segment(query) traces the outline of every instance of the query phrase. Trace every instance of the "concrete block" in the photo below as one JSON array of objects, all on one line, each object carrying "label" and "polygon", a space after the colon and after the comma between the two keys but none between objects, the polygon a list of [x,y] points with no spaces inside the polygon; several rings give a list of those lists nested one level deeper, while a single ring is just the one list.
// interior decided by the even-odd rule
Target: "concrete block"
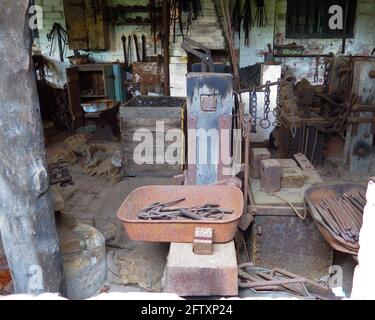
[{"label": "concrete block", "polygon": [[266,160],[270,159],[271,155],[267,148],[253,148],[251,151],[250,177],[258,179],[260,178],[260,164],[262,160]]},{"label": "concrete block", "polygon": [[303,187],[305,182],[305,178],[304,174],[302,170],[298,168],[293,168],[287,167],[289,168],[282,168],[281,183],[281,187],[284,188],[299,188]]},{"label": "concrete block", "polygon": [[261,163],[261,174],[260,172],[261,179],[260,183],[261,187],[264,191],[264,192],[269,193],[279,192],[281,189],[281,178],[282,170],[278,161],[274,159],[270,159],[268,160],[262,160]]},{"label": "concrete block", "polygon": [[314,171],[315,169],[314,167],[308,159],[304,154],[299,153],[294,155],[294,158],[303,171],[307,171],[311,170]]},{"label": "concrete block", "polygon": [[277,160],[279,163],[282,169],[283,168],[299,168],[299,167],[296,161],[292,159],[277,159]]},{"label": "concrete block", "polygon": [[224,244],[215,244],[213,255],[208,256],[196,255],[193,252],[193,244],[172,243],[171,245],[163,280],[163,288],[165,292],[178,294],[180,296],[234,296],[238,295],[238,287],[237,262],[234,241]]}]

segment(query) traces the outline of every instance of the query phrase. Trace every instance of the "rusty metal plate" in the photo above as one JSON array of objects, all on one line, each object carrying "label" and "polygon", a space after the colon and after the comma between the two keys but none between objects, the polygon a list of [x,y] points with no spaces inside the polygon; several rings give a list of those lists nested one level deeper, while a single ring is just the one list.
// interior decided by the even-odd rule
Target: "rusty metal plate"
[{"label": "rusty metal plate", "polygon": [[289,216],[255,216],[253,225],[251,246],[252,260],[255,266],[270,268],[278,267],[300,275],[315,279],[319,279],[328,273],[328,269],[332,265],[333,257],[333,250],[324,239],[315,225],[311,217],[308,217],[304,222],[292,214]]},{"label": "rusty metal plate", "polygon": [[201,107],[202,111],[207,112],[212,112],[216,111],[217,105],[216,95],[201,95]]}]

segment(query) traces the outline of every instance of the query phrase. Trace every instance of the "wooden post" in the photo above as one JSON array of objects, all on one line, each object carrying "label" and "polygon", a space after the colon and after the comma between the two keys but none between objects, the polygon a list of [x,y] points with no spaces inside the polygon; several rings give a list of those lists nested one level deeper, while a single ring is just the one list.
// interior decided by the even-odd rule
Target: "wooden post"
[{"label": "wooden post", "polygon": [[29,0],[3,0],[0,12],[0,163],[0,227],[3,244],[12,275],[14,286],[16,293],[26,293],[39,294],[45,292],[61,292],[62,286],[62,261],[59,244],[49,186],[48,172],[46,167],[44,141],[35,76],[31,56],[31,33],[28,14]]},{"label": "wooden post", "polygon": [[163,9],[162,13],[163,17],[163,29],[164,37],[163,52],[164,80],[164,86],[163,90],[164,92],[164,96],[170,96],[170,66],[169,68],[170,60],[170,55],[169,51],[170,43],[170,1],[168,0],[163,0]]}]

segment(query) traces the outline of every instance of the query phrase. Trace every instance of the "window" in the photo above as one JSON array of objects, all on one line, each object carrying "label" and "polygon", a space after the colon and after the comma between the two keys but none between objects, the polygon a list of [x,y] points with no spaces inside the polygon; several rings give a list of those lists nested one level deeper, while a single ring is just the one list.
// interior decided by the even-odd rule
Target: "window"
[{"label": "window", "polygon": [[[354,26],[356,14],[357,0],[287,0],[287,15],[286,38],[354,38]],[[329,28],[329,20],[332,16],[329,12],[329,8],[333,5],[338,5],[342,7],[343,11],[343,22],[344,30],[337,29],[333,30]]]}]

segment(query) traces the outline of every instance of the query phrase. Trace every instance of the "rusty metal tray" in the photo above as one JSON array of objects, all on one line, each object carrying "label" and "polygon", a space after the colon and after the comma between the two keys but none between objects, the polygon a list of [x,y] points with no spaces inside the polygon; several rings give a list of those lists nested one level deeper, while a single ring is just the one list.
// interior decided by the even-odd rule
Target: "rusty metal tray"
[{"label": "rusty metal tray", "polygon": [[364,185],[354,184],[337,184],[333,185],[329,185],[317,186],[309,188],[305,193],[305,200],[308,206],[311,215],[313,219],[325,240],[330,244],[332,248],[338,251],[354,255],[358,255],[358,245],[350,243],[346,241],[342,238],[334,234],[329,231],[330,229],[324,221],[312,203],[312,202],[319,201],[325,199],[339,196],[344,193],[349,193],[355,191],[359,191],[366,192],[366,188]]},{"label": "rusty metal tray", "polygon": [[[129,238],[136,241],[192,243],[194,238],[194,232],[196,227],[213,228],[213,241],[216,243],[225,243],[233,240],[243,211],[243,195],[241,190],[233,186],[213,185],[208,186],[148,186],[139,188],[132,192],[126,199],[118,211],[118,218],[122,221]],[[233,214],[227,215],[221,220],[217,221],[194,221],[190,220],[166,221],[162,221],[140,220],[137,215],[144,207],[156,202],[167,202],[180,197],[186,197],[185,201],[178,204],[182,207],[204,204],[207,203],[217,203],[223,208],[233,210]]]}]

